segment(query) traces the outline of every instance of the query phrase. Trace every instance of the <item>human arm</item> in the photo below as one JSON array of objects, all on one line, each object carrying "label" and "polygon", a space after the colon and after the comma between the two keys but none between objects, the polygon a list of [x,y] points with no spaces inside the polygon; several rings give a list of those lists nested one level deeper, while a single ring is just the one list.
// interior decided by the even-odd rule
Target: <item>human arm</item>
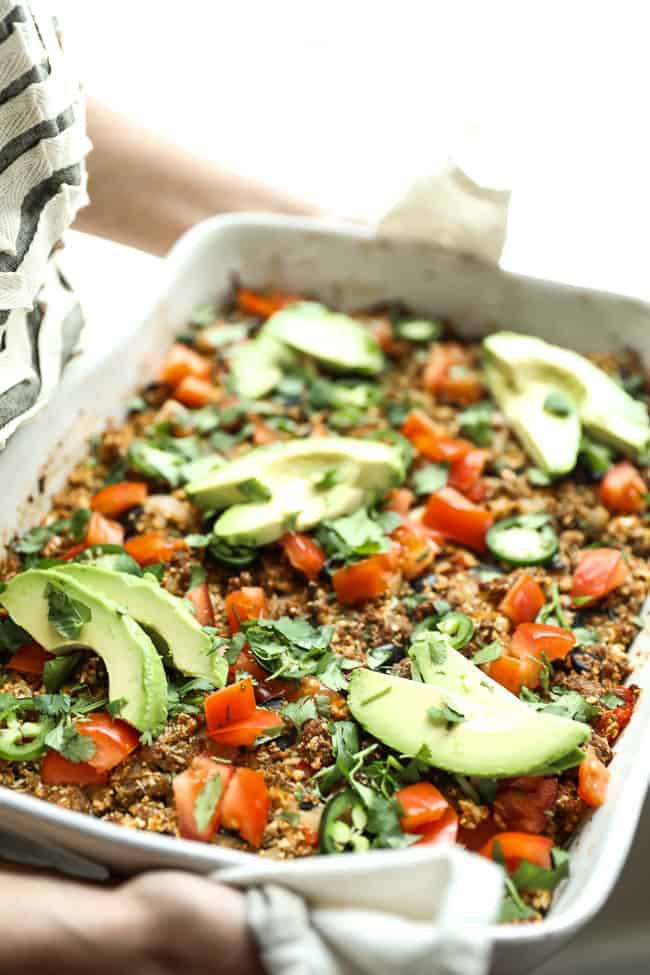
[{"label": "human arm", "polygon": [[165,253],[181,234],[203,218],[217,213],[250,210],[314,216],[320,213],[317,207],[195,155],[172,142],[146,130],[90,97],[87,104],[88,133],[94,148],[87,158],[91,204],[81,211],[74,228],[160,255]]}]

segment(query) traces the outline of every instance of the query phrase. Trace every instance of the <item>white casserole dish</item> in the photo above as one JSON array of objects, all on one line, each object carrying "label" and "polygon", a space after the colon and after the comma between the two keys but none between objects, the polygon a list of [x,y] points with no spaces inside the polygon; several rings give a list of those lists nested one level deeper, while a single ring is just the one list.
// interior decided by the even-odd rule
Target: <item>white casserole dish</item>
[{"label": "white casserole dish", "polygon": [[[496,327],[532,333],[586,353],[633,345],[650,361],[650,306],[621,297],[518,276],[430,246],[378,240],[364,229],[326,229],[313,222],[253,215],[214,218],[193,229],[174,248],[164,265],[165,285],[149,316],[94,364],[81,359],[70,367],[64,384],[49,405],[13,439],[0,459],[0,545],[38,521],[74,463],[85,453],[87,437],[102,428],[109,416],[118,416],[137,385],[151,378],[174,334],[183,327],[193,306],[225,295],[235,275],[254,288],[269,286],[316,295],[325,302],[346,309],[362,308],[383,299],[403,299],[417,315],[450,318],[467,337],[477,337]],[[560,888],[548,918],[539,924],[492,928],[495,945],[494,971],[504,975],[528,972],[559,948],[601,907],[615,884],[629,848],[650,779],[650,763],[643,761],[642,745],[650,733],[650,695],[642,694],[632,721],[617,748],[608,801],[589,821],[573,845],[571,878]],[[0,787],[0,827],[45,840],[128,874],[149,867],[177,866],[203,873],[253,855],[121,828]],[[642,687],[650,684],[650,667],[645,664],[650,641],[644,631],[635,643],[636,680]]]}]

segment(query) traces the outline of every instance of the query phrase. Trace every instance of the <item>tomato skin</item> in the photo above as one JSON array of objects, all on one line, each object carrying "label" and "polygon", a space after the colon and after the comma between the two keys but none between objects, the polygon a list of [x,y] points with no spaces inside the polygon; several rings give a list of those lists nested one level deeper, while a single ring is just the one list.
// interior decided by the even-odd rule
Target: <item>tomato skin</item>
[{"label": "tomato skin", "polygon": [[338,600],[342,603],[354,605],[379,597],[388,591],[398,571],[399,563],[399,552],[396,548],[389,552],[372,555],[365,559],[339,569],[332,574],[332,581]]},{"label": "tomato skin", "polygon": [[499,606],[500,611],[510,619],[515,625],[526,622],[533,622],[545,602],[545,596],[539,584],[531,575],[524,573],[511,587]]},{"label": "tomato skin", "polygon": [[255,848],[260,847],[268,819],[270,800],[265,781],[261,773],[247,768],[240,768],[235,771],[222,802],[222,820],[225,827],[239,832],[242,838]]},{"label": "tomato skin", "polygon": [[240,623],[252,619],[258,619],[265,615],[267,607],[264,590],[260,587],[245,587],[228,593],[225,599],[225,609],[230,628],[232,634],[239,632],[241,628]]},{"label": "tomato skin", "polygon": [[240,747],[253,745],[258,737],[268,733],[270,729],[279,727],[283,725],[283,720],[278,712],[258,707],[251,715],[238,721],[234,721],[222,728],[207,733],[209,737],[218,744],[236,746]]},{"label": "tomato skin", "polygon": [[509,873],[514,873],[523,859],[533,864],[546,869],[551,869],[551,851],[553,843],[550,838],[524,832],[507,831],[495,834],[479,852],[487,858],[493,859],[493,846],[496,840],[499,844]]},{"label": "tomato skin", "polygon": [[415,503],[415,493],[408,488],[403,487],[391,489],[388,493],[383,506],[385,510],[393,511],[403,516],[406,516]]},{"label": "tomato skin", "polygon": [[162,367],[160,375],[161,381],[171,386],[175,386],[188,376],[192,376],[202,379],[208,379],[211,371],[210,363],[205,358],[189,347],[181,343],[175,343],[168,352]]},{"label": "tomato skin", "polygon": [[262,295],[248,289],[241,288],[236,291],[236,303],[238,310],[246,314],[266,319],[276,312],[289,305],[303,300],[300,296],[281,292],[273,292],[267,295]]},{"label": "tomato skin", "polygon": [[603,598],[626,581],[629,571],[626,563],[620,551],[611,548],[589,549],[581,553],[573,578],[571,594],[573,600],[579,599],[578,605],[584,606]]},{"label": "tomato skin", "polygon": [[95,494],[90,502],[90,508],[110,518],[118,517],[134,507],[142,505],[148,496],[148,488],[146,484],[141,482],[121,482],[104,487]]},{"label": "tomato skin", "polygon": [[456,460],[452,465],[447,482],[449,486],[456,489],[462,493],[470,492],[477,484],[482,474],[489,455],[489,451],[478,449],[472,449],[462,457]]},{"label": "tomato skin", "polygon": [[616,741],[629,722],[633,713],[637,695],[634,687],[619,687],[614,689],[614,693],[625,703],[616,707],[604,711],[597,721],[596,728],[597,732],[605,737],[610,744]]},{"label": "tomato skin", "polygon": [[280,538],[279,543],[292,567],[303,574],[311,581],[316,581],[325,564],[327,558],[322,548],[308,535],[296,532],[287,532]]},{"label": "tomato skin", "polygon": [[493,515],[487,510],[476,505],[453,488],[444,487],[429,497],[423,517],[424,524],[440,532],[447,538],[465,545],[469,548],[479,552],[486,551],[485,535],[494,521]]},{"label": "tomato skin", "polygon": [[198,408],[219,402],[222,397],[222,390],[209,381],[189,374],[174,387],[173,395],[175,400],[190,408]]},{"label": "tomato skin", "polygon": [[393,532],[391,537],[399,547],[399,564],[401,571],[405,578],[410,580],[419,576],[429,568],[440,548],[431,537],[426,528],[412,519],[404,518],[402,523]]},{"label": "tomato skin", "polygon": [[473,444],[469,441],[458,438],[452,438],[439,434],[437,428],[431,419],[422,410],[414,410],[406,416],[401,428],[401,432],[413,445],[418,451],[432,461],[452,463],[460,460],[473,450]]},{"label": "tomato skin", "polygon": [[214,611],[207,583],[203,582],[185,595],[185,599],[191,603],[194,609],[194,613],[197,620],[202,626],[214,626],[215,622],[215,618]]},{"label": "tomato skin", "polygon": [[400,819],[400,824],[403,831],[409,833],[421,833],[420,827],[434,822],[440,819],[449,807],[449,803],[433,784],[423,781],[403,788],[396,792],[394,798],[401,804],[404,814]]},{"label": "tomato skin", "polygon": [[73,559],[87,548],[86,541],[73,546],[62,554],[56,557],[58,561],[71,561]]},{"label": "tomato skin", "polygon": [[601,502],[610,512],[630,514],[645,510],[647,489],[643,478],[638,470],[627,460],[614,465],[607,471],[600,484],[599,493]]},{"label": "tomato skin", "polygon": [[[180,833],[183,838],[199,841],[208,842],[219,826],[224,798],[233,775],[233,766],[215,762],[207,753],[196,757],[185,771],[175,777],[172,783]],[[199,830],[195,819],[194,810],[196,799],[207,783],[219,774],[223,788],[221,797],[207,826],[203,831]]]},{"label": "tomato skin", "polygon": [[553,777],[528,776],[516,779],[507,784],[500,785],[494,805],[495,810],[510,830],[538,834],[543,832],[549,821],[546,814],[553,806],[558,796],[558,779]]},{"label": "tomato skin", "polygon": [[104,785],[108,780],[108,773],[99,771],[87,762],[73,763],[55,751],[49,751],[43,759],[41,767],[41,777],[44,784],[51,785]]},{"label": "tomato skin", "polygon": [[502,656],[488,665],[487,672],[490,677],[515,695],[519,695],[522,686],[535,687],[538,683],[541,666],[533,661],[523,661],[511,655],[503,654]]},{"label": "tomato skin", "polygon": [[576,639],[573,633],[560,627],[534,623],[520,623],[512,635],[509,652],[489,664],[488,675],[517,696],[523,686],[533,689],[539,686],[541,673],[543,668],[542,653],[550,660],[564,659],[576,643]]},{"label": "tomato skin", "polygon": [[429,845],[441,842],[456,842],[458,834],[459,820],[455,811],[450,805],[438,820],[424,825],[418,832],[422,835],[415,845]]},{"label": "tomato skin", "polygon": [[474,852],[479,852],[498,831],[498,829],[491,814],[471,829],[463,826],[459,826],[458,837],[458,843],[465,848]]},{"label": "tomato skin", "polygon": [[96,751],[87,763],[99,772],[107,772],[119,764],[140,745],[139,733],[131,726],[122,720],[114,719],[106,712],[93,712],[88,715],[86,720],[75,720],[75,727],[79,734],[90,737],[95,745]]},{"label": "tomato skin", "polygon": [[279,678],[270,680],[270,675],[258,665],[249,649],[245,647],[235,662],[229,669],[229,680],[235,680],[238,671],[246,671],[256,682],[254,689],[256,700],[263,703],[273,698],[281,695],[287,697],[295,690],[295,681],[285,681]]},{"label": "tomato skin", "polygon": [[38,675],[42,675],[45,663],[50,659],[54,659],[54,655],[48,652],[35,642],[31,642],[24,645],[17,650],[7,664],[7,668],[12,669],[20,673]]},{"label": "tomato skin", "polygon": [[382,317],[375,320],[370,330],[372,336],[378,344],[385,355],[389,356],[395,351],[397,343],[394,336],[392,322],[388,317]]},{"label": "tomato skin", "polygon": [[586,748],[585,753],[585,758],[581,763],[578,770],[578,796],[591,807],[598,807],[606,802],[610,773],[607,768],[598,758],[592,748]]},{"label": "tomato skin", "polygon": [[[437,343],[432,346],[430,356],[424,372],[423,382],[426,389],[448,401],[462,405],[468,405],[481,399],[485,394],[485,390],[477,372],[468,368],[468,361],[467,351],[457,343]],[[462,367],[464,371],[461,375],[454,375],[454,367]]]},{"label": "tomato skin", "polygon": [[170,539],[157,532],[153,531],[131,537],[124,545],[126,552],[141,566],[145,566],[159,562],[169,562],[177,551],[187,548],[184,539]]},{"label": "tomato skin", "polygon": [[256,709],[255,696],[252,680],[247,678],[222,688],[207,696],[204,701],[205,718],[208,731],[216,731],[226,726],[232,722],[238,722],[251,716]]},{"label": "tomato skin", "polygon": [[93,511],[89,520],[85,542],[85,546],[92,546],[102,544],[122,545],[124,541],[125,529],[119,522],[107,518],[98,511]]}]

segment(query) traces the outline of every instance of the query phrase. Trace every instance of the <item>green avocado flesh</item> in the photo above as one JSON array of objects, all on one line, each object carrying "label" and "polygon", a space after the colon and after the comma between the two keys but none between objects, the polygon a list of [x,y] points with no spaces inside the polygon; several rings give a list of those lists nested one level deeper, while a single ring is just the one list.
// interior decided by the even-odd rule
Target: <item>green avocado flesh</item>
[{"label": "green avocado flesh", "polygon": [[229,355],[229,365],[234,386],[239,396],[245,399],[257,399],[269,393],[281,380],[284,368],[292,364],[296,357],[288,347],[262,331],[256,339],[236,346]]},{"label": "green avocado flesh", "polygon": [[[61,571],[30,569],[14,577],[0,596],[0,603],[6,608],[14,622],[25,630],[45,649],[54,654],[64,654],[80,646],[90,648],[102,658],[108,671],[110,701],[124,700],[120,715],[141,732],[159,733],[167,721],[167,681],[160,657],[152,641],[136,622],[130,618],[118,604],[81,584]],[[48,620],[48,602],[46,591],[48,583],[65,592],[68,596],[84,605],[91,612],[90,620],[82,626],[79,637],[73,640],[61,635]]]},{"label": "green avocado flesh", "polygon": [[191,499],[203,509],[228,509],[219,518],[213,528],[214,535],[234,545],[262,545],[276,541],[291,523],[300,531],[311,528],[326,518],[333,518],[350,513],[365,505],[403,481],[405,474],[402,457],[395,447],[379,442],[340,437],[324,437],[281,443],[255,449],[225,465],[206,478],[186,485],[186,490]]},{"label": "green avocado flesh", "polygon": [[[650,424],[645,406],[633,398],[607,374],[578,353],[548,343],[535,337],[500,331],[485,339],[483,345],[486,361],[486,377],[489,388],[508,422],[535,463],[552,476],[564,475],[575,467],[579,450],[582,426],[595,437],[616,447],[625,453],[636,456],[646,448],[650,440]],[[553,407],[553,397],[566,404],[567,410],[556,411]]]},{"label": "green avocado flesh", "polygon": [[[488,677],[449,645],[444,663],[434,664],[427,649],[417,654],[416,660],[425,683],[395,677],[365,669],[354,670],[350,679],[348,703],[353,716],[374,737],[403,755],[414,756],[426,745],[431,766],[457,774],[499,778],[531,774],[570,753],[591,736],[587,725],[554,715],[535,711]],[[450,707],[465,718],[453,724],[429,717],[428,709]]]},{"label": "green avocado flesh", "polygon": [[185,675],[206,678],[220,688],[226,682],[227,664],[219,654],[210,653],[213,642],[197,621],[188,602],[172,595],[156,582],[149,579],[90,565],[68,563],[55,571],[72,579],[117,604],[149,633],[155,634],[154,641],[157,646],[162,643],[165,655],[176,669]]}]

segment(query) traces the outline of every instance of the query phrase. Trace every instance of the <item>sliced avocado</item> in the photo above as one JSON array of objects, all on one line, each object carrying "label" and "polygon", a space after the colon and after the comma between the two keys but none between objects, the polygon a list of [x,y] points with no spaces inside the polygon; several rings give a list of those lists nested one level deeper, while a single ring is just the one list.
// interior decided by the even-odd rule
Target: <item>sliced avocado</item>
[{"label": "sliced avocado", "polygon": [[548,343],[535,337],[500,331],[484,340],[487,382],[500,408],[536,464],[552,475],[564,474],[575,466],[580,445],[581,425],[597,438],[613,445],[624,452],[636,456],[646,448],[650,440],[650,423],[645,405],[634,399],[606,373],[578,353]]},{"label": "sliced avocado", "polygon": [[[363,668],[354,671],[350,680],[348,703],[354,718],[371,734],[401,754],[415,756],[426,745],[432,766],[457,774],[497,778],[531,774],[570,753],[591,736],[587,725],[554,715],[535,711],[488,677],[448,644],[443,662],[435,665],[427,648],[415,657],[425,683],[390,676]],[[456,717],[453,723],[447,722],[443,716],[450,707]]]},{"label": "sliced avocado", "polygon": [[369,503],[403,480],[405,475],[403,461],[398,449],[387,444],[350,438],[325,437],[285,442],[255,449],[228,463],[205,479],[188,484],[186,490],[191,499],[203,509],[227,509],[213,527],[214,536],[233,545],[264,545],[276,540],[286,529],[292,517],[298,530],[305,530],[325,519],[347,514]]},{"label": "sliced avocado", "polygon": [[333,370],[343,372],[356,372],[373,375],[379,373],[384,365],[384,358],[379,345],[364,326],[349,316],[331,311],[317,302],[299,302],[277,312],[269,318],[262,331],[266,335],[270,336],[296,351],[313,357]]},{"label": "sliced avocado", "polygon": [[[165,725],[167,713],[167,682],[161,659],[152,641],[136,622],[130,618],[118,604],[81,584],[71,576],[53,569],[41,570],[32,569],[14,576],[0,596],[0,602],[8,611],[12,619],[49,652],[62,655],[80,646],[89,647],[102,658],[108,671],[110,700],[124,700],[120,715],[141,732],[159,733]],[[62,635],[48,619],[49,605],[47,595],[48,584],[64,591],[68,596],[82,604],[90,611],[90,619],[81,626],[78,638],[70,639]]]},{"label": "sliced avocado", "polygon": [[162,648],[175,668],[185,675],[206,678],[218,687],[224,686],[227,675],[227,662],[219,654],[211,653],[212,641],[196,619],[189,604],[186,600],[174,596],[153,580],[91,565],[68,563],[56,571],[121,606],[154,640],[157,647],[162,643]]},{"label": "sliced avocado", "polygon": [[254,340],[237,345],[231,352],[228,358],[233,385],[238,395],[245,399],[257,399],[269,393],[282,378],[283,370],[295,362],[295,355],[288,347],[262,330]]}]

